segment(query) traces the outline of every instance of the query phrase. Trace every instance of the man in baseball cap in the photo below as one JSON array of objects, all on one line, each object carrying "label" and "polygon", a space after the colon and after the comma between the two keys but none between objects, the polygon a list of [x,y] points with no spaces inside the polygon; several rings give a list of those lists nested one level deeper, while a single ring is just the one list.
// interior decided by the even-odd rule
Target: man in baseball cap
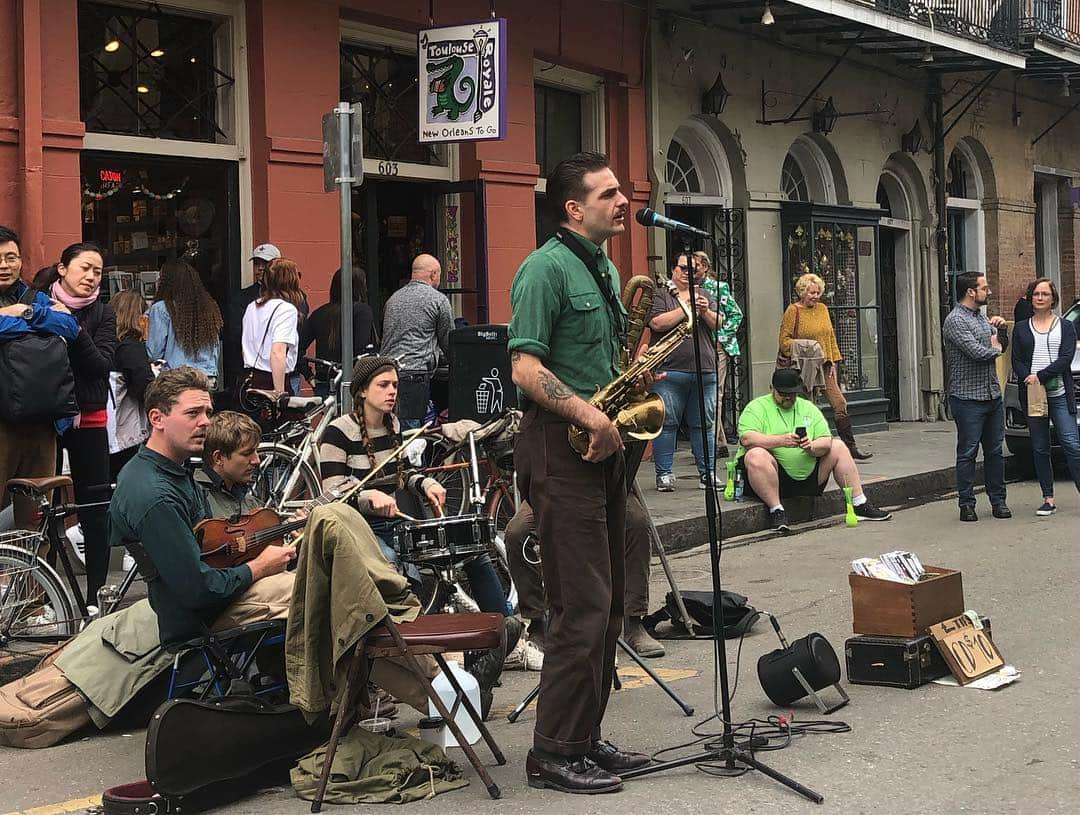
[{"label": "man in baseball cap", "polygon": [[862,521],[888,521],[892,516],[874,506],[863,492],[858,469],[846,445],[841,440],[832,438],[826,419],[815,404],[802,396],[802,384],[799,372],[796,368],[781,368],[774,371],[770,393],[754,399],[741,412],[739,422],[740,449],[739,453],[749,486],[769,510],[771,528],[785,534],[789,531],[787,516],[781,499],[802,496],[816,496],[823,493],[831,475],[839,487],[851,487],[855,514]]},{"label": "man in baseball cap", "polygon": [[[282,257],[281,251],[273,243],[263,243],[255,247],[250,260],[253,265],[253,280],[252,284],[236,292],[231,299],[228,323],[226,327],[228,339],[225,349],[227,370],[230,381],[237,375],[242,365],[240,353],[243,317],[248,305],[259,297],[261,281],[264,273],[272,261]],[[307,306],[306,299],[301,308],[302,313],[306,318]]]}]

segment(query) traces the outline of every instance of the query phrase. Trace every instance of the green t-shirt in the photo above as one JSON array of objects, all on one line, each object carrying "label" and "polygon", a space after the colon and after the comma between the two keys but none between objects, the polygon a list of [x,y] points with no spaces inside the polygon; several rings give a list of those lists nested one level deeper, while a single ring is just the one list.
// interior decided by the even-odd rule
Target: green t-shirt
[{"label": "green t-shirt", "polygon": [[[515,276],[510,293],[512,316],[508,331],[508,350],[517,350],[537,356],[558,378],[585,400],[618,375],[620,363],[619,343],[610,310],[591,273],[574,253],[554,237],[527,257]],[[618,272],[598,246],[575,233],[570,233],[583,244],[589,253],[597,256],[600,272],[617,295],[619,279]]]},{"label": "green t-shirt", "polygon": [[[809,440],[831,436],[827,422],[819,409],[811,401],[798,397],[791,409],[786,410],[780,407],[770,393],[752,400],[740,414],[738,430],[740,436],[747,432],[757,432],[769,435],[780,435],[794,432],[796,426],[805,426]],[[798,447],[778,447],[770,451],[789,476],[797,480],[805,479],[812,473],[818,459]],[[740,447],[738,454],[739,459],[745,454],[745,449]]]}]

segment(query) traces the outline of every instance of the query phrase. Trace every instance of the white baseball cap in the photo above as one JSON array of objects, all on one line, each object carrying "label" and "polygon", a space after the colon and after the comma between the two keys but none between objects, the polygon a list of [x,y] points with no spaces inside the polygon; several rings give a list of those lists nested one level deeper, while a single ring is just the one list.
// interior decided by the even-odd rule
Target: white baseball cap
[{"label": "white baseball cap", "polygon": [[283,255],[275,245],[269,243],[265,243],[255,247],[251,260],[260,259],[268,262],[279,258]]}]

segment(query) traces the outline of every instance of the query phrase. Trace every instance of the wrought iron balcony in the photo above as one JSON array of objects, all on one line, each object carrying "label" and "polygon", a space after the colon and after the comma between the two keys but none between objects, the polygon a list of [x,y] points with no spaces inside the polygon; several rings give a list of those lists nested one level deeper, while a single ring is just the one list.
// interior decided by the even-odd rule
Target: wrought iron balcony
[{"label": "wrought iron balcony", "polygon": [[1020,33],[1024,35],[1038,35],[1048,37],[1076,47],[1080,47],[1080,0],[1020,0],[1021,9],[1020,26]]},{"label": "wrought iron balcony", "polygon": [[[1019,41],[1020,2],[1053,2],[1053,0],[860,0],[863,4],[871,6],[891,16],[917,23],[937,32],[948,33],[1010,50],[1017,50]],[[1057,2],[1080,3],[1080,0],[1057,0]]]}]

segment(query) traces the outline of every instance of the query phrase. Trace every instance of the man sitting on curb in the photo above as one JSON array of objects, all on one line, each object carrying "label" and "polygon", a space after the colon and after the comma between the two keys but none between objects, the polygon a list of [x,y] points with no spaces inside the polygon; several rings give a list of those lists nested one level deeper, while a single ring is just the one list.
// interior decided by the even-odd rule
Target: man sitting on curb
[{"label": "man sitting on curb", "polygon": [[799,396],[802,388],[798,369],[778,369],[773,373],[771,393],[754,399],[741,413],[739,424],[740,453],[748,484],[768,509],[771,527],[786,534],[790,528],[781,498],[822,495],[831,474],[839,487],[851,487],[856,516],[861,520],[888,521],[892,516],[874,506],[863,492],[857,467],[848,449],[841,440],[832,438],[825,417],[812,402]]}]

